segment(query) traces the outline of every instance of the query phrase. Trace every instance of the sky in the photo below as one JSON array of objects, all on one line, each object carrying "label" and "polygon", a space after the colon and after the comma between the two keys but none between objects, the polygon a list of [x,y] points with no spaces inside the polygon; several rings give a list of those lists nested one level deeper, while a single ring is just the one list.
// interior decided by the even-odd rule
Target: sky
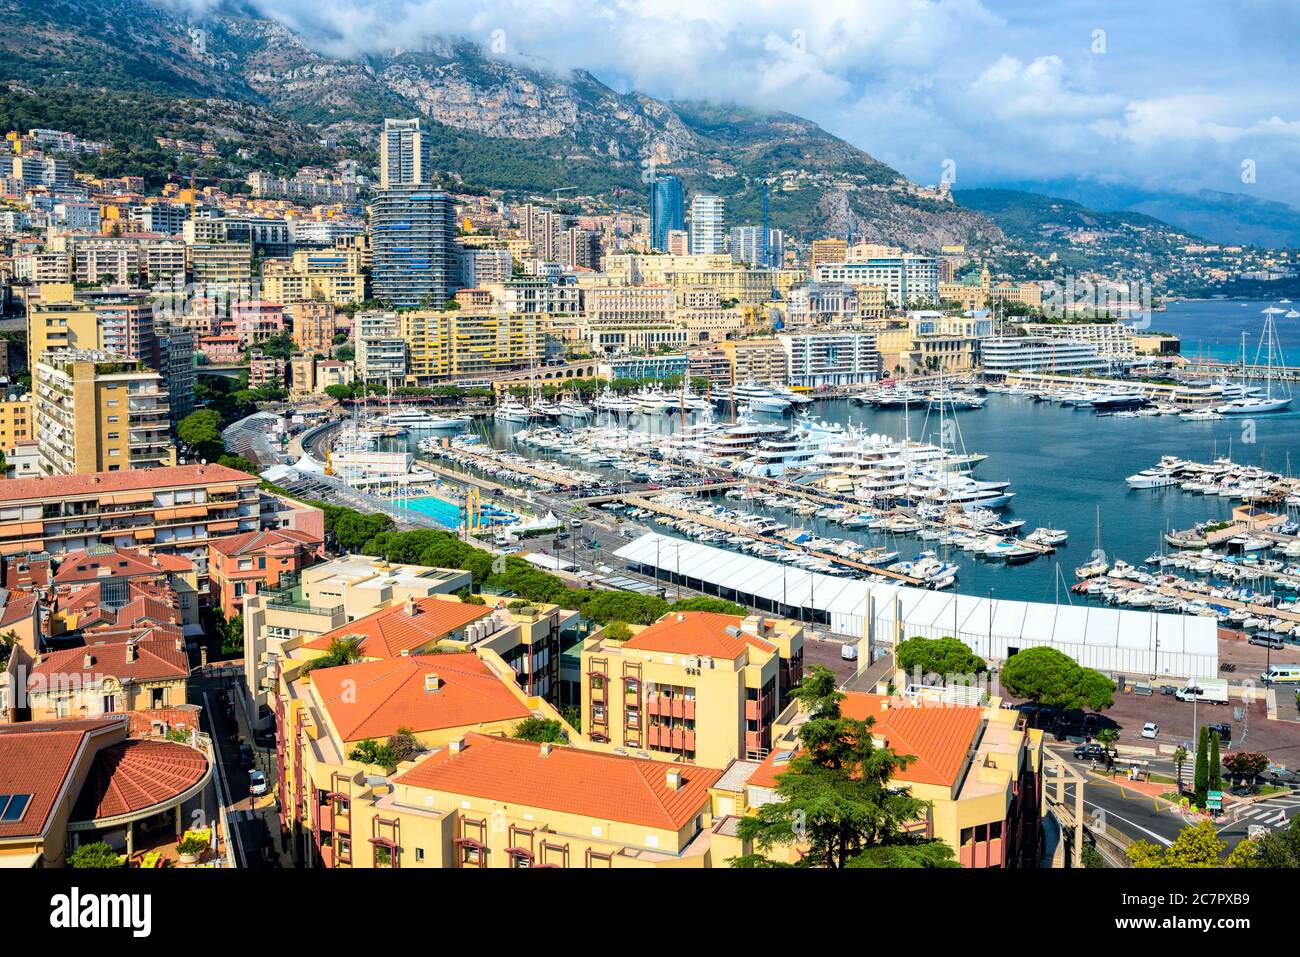
[{"label": "sky", "polygon": [[251,0],[252,5],[296,30],[321,52],[347,56],[414,46],[422,36],[456,35],[480,42],[491,52],[562,70],[584,68],[617,90],[637,90],[662,99],[705,99],[787,111],[807,117],[921,183],[937,183],[947,171],[956,188],[1077,178],[1158,190],[1239,192],[1300,206],[1300,88],[1292,66],[1300,48],[1300,0],[823,0],[807,5],[785,0],[367,0]]}]

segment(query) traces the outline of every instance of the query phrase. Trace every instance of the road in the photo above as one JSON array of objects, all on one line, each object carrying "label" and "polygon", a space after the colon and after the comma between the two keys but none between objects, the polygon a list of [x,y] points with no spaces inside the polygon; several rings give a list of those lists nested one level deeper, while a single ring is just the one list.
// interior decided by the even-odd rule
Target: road
[{"label": "road", "polygon": [[[238,746],[240,742],[253,743],[236,688],[243,675],[238,662],[221,662],[196,673],[191,683],[191,694],[203,708],[203,723],[219,753],[220,762],[218,792],[229,819],[237,866],[243,868],[265,868],[271,866],[263,855],[263,846],[278,846],[278,826],[273,828],[276,774],[274,750],[254,747],[255,766],[267,775],[268,793],[258,798],[250,797],[248,772],[238,764]],[[224,701],[228,698],[236,699],[234,718],[229,717]]]}]

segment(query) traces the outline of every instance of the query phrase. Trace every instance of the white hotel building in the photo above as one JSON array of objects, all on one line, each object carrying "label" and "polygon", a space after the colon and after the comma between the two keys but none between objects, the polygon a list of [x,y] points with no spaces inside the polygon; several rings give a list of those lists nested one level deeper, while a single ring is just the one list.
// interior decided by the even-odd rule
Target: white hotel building
[{"label": "white hotel building", "polygon": [[788,365],[788,381],[791,386],[812,388],[834,385],[855,385],[873,381],[880,377],[881,361],[874,333],[854,332],[786,334],[777,336],[786,354]]},{"label": "white hotel building", "polygon": [[815,281],[819,283],[843,283],[881,287],[887,289],[887,300],[902,309],[914,303],[939,302],[939,261],[937,257],[908,254],[898,256],[874,258],[858,262],[822,264],[815,269]]},{"label": "white hotel building", "polygon": [[979,341],[982,368],[985,375],[1004,375],[1010,372],[1042,372],[1061,375],[1071,375],[1092,371],[1103,372],[1109,369],[1109,362],[1100,356],[1092,345],[1071,339],[1044,337],[1019,336],[1015,337],[990,337]]}]

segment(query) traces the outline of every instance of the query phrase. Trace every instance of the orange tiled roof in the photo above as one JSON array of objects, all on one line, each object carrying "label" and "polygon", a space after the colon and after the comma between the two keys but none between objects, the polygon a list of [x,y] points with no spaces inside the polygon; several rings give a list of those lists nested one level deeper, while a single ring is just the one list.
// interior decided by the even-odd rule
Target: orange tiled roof
[{"label": "orange tiled roof", "polygon": [[[980,707],[938,705],[913,707],[888,696],[847,691],[841,703],[841,713],[846,717],[858,720],[873,719],[871,730],[873,736],[884,736],[887,747],[902,755],[909,755],[917,759],[895,776],[899,782],[952,786],[956,781],[983,721],[983,711]],[[775,788],[777,776],[788,770],[789,759],[798,751],[778,751],[774,750],[747,781],[752,786]]]},{"label": "orange tiled roof", "polygon": [[209,547],[225,555],[234,556],[282,544],[294,544],[310,549],[319,546],[323,541],[320,537],[295,529],[283,528],[246,533],[214,539],[209,542]]},{"label": "orange tiled roof", "polygon": [[[539,744],[479,734],[466,735],[466,747],[456,756],[446,749],[439,750],[396,779],[399,784],[607,820],[670,830],[679,830],[707,805],[709,789],[723,772],[695,765],[673,764],[555,746],[543,758]],[[684,781],[678,790],[669,787],[665,777],[670,770],[680,772]]]},{"label": "orange tiled roof", "polygon": [[[740,630],[744,617],[708,612],[688,611],[671,613],[626,641],[623,647],[668,653],[707,656],[735,661],[749,646],[765,651],[774,651],[775,647],[766,641]],[[736,633],[728,632],[729,628],[734,629]]]},{"label": "orange tiled roof", "polygon": [[0,608],[0,628],[6,628],[21,620],[31,617],[38,601],[38,596],[33,592],[21,592],[16,594],[10,594],[8,598]]},{"label": "orange tiled roof", "polygon": [[208,761],[200,751],[176,742],[148,739],[129,739],[109,746],[97,753],[71,814],[72,821],[99,820],[140,811],[176,797],[200,782],[208,771]]},{"label": "orange tiled roof", "polygon": [[349,623],[304,644],[305,649],[328,650],[332,640],[343,637],[360,636],[362,640],[360,647],[364,656],[370,658],[394,657],[429,644],[490,614],[489,607],[435,597],[429,597],[415,601],[415,615],[408,614],[402,602]]},{"label": "orange tiled roof", "polygon": [[[137,652],[135,661],[128,660],[128,645],[133,644],[124,636],[106,636],[95,631],[85,635],[85,646],[59,650],[43,656],[31,669],[29,681],[39,678],[44,682],[49,676],[86,675],[106,675],[122,680],[145,680],[186,677],[189,673],[189,663],[185,651],[177,649],[175,639],[146,637],[134,642]],[[86,667],[85,657],[91,657],[90,666]]]},{"label": "orange tiled roof", "polygon": [[31,798],[19,821],[0,822],[0,839],[41,834],[87,734],[106,729],[119,723],[116,719],[66,720],[0,725],[0,794],[30,794]]},{"label": "orange tiled roof", "polygon": [[0,482],[0,501],[50,500],[68,496],[207,485],[217,482],[257,483],[257,477],[219,464],[175,466],[108,472],[30,477]]},{"label": "orange tiled roof", "polygon": [[[345,741],[386,738],[404,727],[418,733],[529,717],[531,712],[502,681],[472,652],[443,654],[402,656],[311,671],[310,678],[341,739]],[[437,691],[425,691],[425,675],[437,674],[441,683]]]}]

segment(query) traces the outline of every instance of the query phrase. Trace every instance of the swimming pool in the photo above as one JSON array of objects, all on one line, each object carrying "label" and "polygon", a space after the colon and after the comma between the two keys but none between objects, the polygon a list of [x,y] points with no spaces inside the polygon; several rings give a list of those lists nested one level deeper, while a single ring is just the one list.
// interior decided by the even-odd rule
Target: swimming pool
[{"label": "swimming pool", "polygon": [[[463,509],[458,505],[435,496],[422,496],[403,500],[402,505],[409,510],[431,517],[445,528],[456,529],[464,520]],[[516,515],[489,503],[484,503],[481,509],[481,520],[484,525],[506,524],[518,520]]]}]

